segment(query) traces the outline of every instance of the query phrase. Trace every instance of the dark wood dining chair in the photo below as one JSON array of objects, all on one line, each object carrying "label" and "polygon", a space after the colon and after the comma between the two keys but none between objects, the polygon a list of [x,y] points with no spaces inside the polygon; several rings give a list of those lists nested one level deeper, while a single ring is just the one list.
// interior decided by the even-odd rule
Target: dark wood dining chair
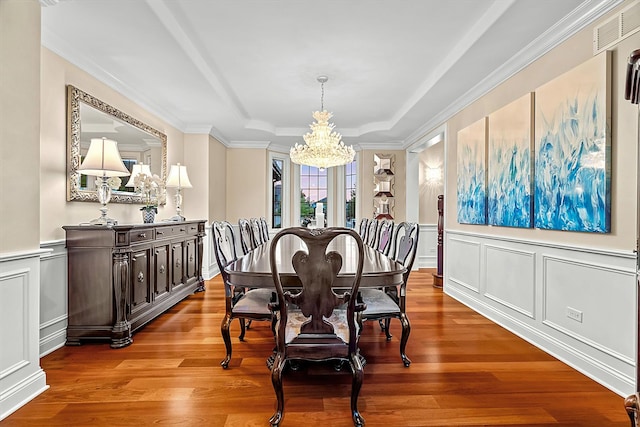
[{"label": "dark wood dining chair", "polygon": [[388,255],[392,244],[392,240],[394,231],[394,222],[391,220],[385,219],[380,222],[378,229],[378,234],[376,246],[376,249],[386,255]]},{"label": "dark wood dining chair", "polygon": [[241,286],[234,285],[229,282],[229,277],[224,268],[237,259],[234,231],[232,225],[225,221],[212,223],[212,234],[214,251],[225,289],[225,315],[221,324],[221,332],[226,349],[226,356],[221,362],[221,366],[226,369],[231,359],[232,351],[232,346],[229,328],[233,319],[239,319],[241,330],[239,340],[243,342],[246,330],[245,320],[273,320],[273,313],[268,304],[275,302],[275,293],[270,289],[254,289],[248,290]]},{"label": "dark wood dining chair", "polygon": [[262,245],[265,241],[263,234],[262,226],[259,218],[250,218],[249,222],[251,227],[252,235],[255,247]]},{"label": "dark wood dining chair", "polygon": [[254,239],[253,234],[252,228],[249,220],[241,217],[238,221],[239,230],[241,247],[244,254],[246,254],[257,247],[257,245]]},{"label": "dark wood dining chair", "polygon": [[363,241],[366,239],[368,220],[367,218],[362,218],[359,223],[358,232]]},{"label": "dark wood dining chair", "polygon": [[367,234],[365,242],[369,247],[376,248],[377,236],[378,224],[378,220],[374,219],[370,219],[368,222],[367,229]]},{"label": "dark wood dining chair", "polygon": [[261,229],[263,238],[263,243],[268,241],[270,239],[268,225],[267,221],[265,217],[261,217],[260,220]]},{"label": "dark wood dining chair", "polygon": [[392,337],[389,330],[391,318],[398,318],[402,327],[402,335],[400,343],[400,353],[403,363],[407,368],[412,361],[406,356],[406,348],[411,328],[409,319],[406,313],[406,288],[417,250],[419,234],[419,226],[415,223],[401,222],[397,227],[394,240],[395,254],[395,260],[403,265],[406,270],[403,274],[403,280],[399,286],[380,289],[374,288],[363,288],[360,292],[363,301],[367,307],[361,314],[362,321],[371,320],[378,320],[386,335],[388,342]]},{"label": "dark wood dining chair", "polygon": [[[362,363],[358,351],[358,325],[355,315],[365,307],[356,301],[363,268],[364,244],[356,231],[346,228],[310,229],[298,227],[282,230],[273,239],[270,250],[271,269],[277,293],[277,302],[273,307],[277,310],[276,339],[276,353],[271,372],[271,377],[277,400],[277,408],[270,421],[272,427],[280,426],[284,410],[284,397],[282,375],[288,364],[303,361],[331,361],[348,362],[352,372],[351,407],[354,426],[364,426],[364,420],[356,407],[364,375]],[[339,295],[334,292],[332,285],[342,266],[342,256],[334,251],[327,252],[327,247],[332,239],[345,234],[356,240],[358,248],[358,263],[351,287]],[[293,255],[291,262],[301,285],[298,291],[284,290],[276,258],[276,248],[281,238],[294,235],[305,243],[308,251],[300,250]]]}]

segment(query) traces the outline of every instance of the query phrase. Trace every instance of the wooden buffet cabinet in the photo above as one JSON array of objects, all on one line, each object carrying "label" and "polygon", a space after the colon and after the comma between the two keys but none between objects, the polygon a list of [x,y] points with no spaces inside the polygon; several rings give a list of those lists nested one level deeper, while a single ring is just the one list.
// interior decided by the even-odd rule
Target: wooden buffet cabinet
[{"label": "wooden buffet cabinet", "polygon": [[80,345],[83,339],[110,339],[112,348],[121,348],[133,343],[131,334],[189,295],[205,288],[202,273],[203,240],[205,221],[185,221],[148,224],[116,225],[112,227],[98,226],[65,226],[68,261],[68,320],[66,345]]}]

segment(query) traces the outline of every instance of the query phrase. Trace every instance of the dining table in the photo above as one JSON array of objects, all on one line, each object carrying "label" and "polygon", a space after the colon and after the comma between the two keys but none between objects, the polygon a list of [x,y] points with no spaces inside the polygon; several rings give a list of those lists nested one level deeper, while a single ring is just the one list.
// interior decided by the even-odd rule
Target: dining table
[{"label": "dining table", "polygon": [[[264,243],[225,267],[229,282],[235,286],[250,288],[275,288],[270,263],[270,251],[272,240],[268,240]],[[365,244],[364,249],[363,270],[360,283],[360,288],[368,287],[377,288],[396,286],[402,284],[403,278],[406,268],[401,264],[379,251]],[[341,288],[350,290],[356,270],[358,261],[358,247],[355,240],[351,237],[343,235],[335,238],[327,247],[327,252],[334,251],[341,255],[343,261],[342,266],[331,288],[339,292]],[[300,250],[306,251],[306,246],[303,241],[289,234],[280,239],[275,253],[278,270],[283,288],[300,288],[301,284],[292,266],[292,258],[295,253]],[[271,369],[275,355],[275,349],[273,354],[269,356],[266,362],[268,368]],[[363,367],[366,363],[366,359],[359,354]]]},{"label": "dining table", "polygon": [[[275,288],[270,265],[270,248],[272,240],[269,240],[228,265],[225,269],[229,276],[229,282],[235,286],[251,288]],[[384,254],[369,246],[364,245],[363,271],[360,284],[360,288],[372,287],[376,288],[396,286],[402,284],[405,267]],[[333,289],[350,289],[354,277],[358,260],[357,244],[353,238],[346,236],[338,236],[329,245],[326,251],[335,251],[342,256],[343,264],[333,285]],[[298,250],[307,250],[303,241],[290,235],[281,238],[275,253],[277,265],[283,287],[299,288],[301,284],[293,268],[291,260],[293,256]]]}]

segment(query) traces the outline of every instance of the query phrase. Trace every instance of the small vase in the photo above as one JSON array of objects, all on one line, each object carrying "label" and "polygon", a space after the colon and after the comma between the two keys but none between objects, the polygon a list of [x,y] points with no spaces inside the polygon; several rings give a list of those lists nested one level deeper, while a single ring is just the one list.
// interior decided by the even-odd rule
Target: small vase
[{"label": "small vase", "polygon": [[152,209],[143,209],[142,212],[143,219],[143,223],[154,223],[155,217],[155,211]]}]

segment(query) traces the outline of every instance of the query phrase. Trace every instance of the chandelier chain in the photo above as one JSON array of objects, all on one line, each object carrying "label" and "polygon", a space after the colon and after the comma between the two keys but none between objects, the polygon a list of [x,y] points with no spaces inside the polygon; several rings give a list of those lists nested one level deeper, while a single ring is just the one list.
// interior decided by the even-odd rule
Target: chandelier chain
[{"label": "chandelier chain", "polygon": [[320,111],[324,111],[324,82],[321,82],[321,107]]}]

